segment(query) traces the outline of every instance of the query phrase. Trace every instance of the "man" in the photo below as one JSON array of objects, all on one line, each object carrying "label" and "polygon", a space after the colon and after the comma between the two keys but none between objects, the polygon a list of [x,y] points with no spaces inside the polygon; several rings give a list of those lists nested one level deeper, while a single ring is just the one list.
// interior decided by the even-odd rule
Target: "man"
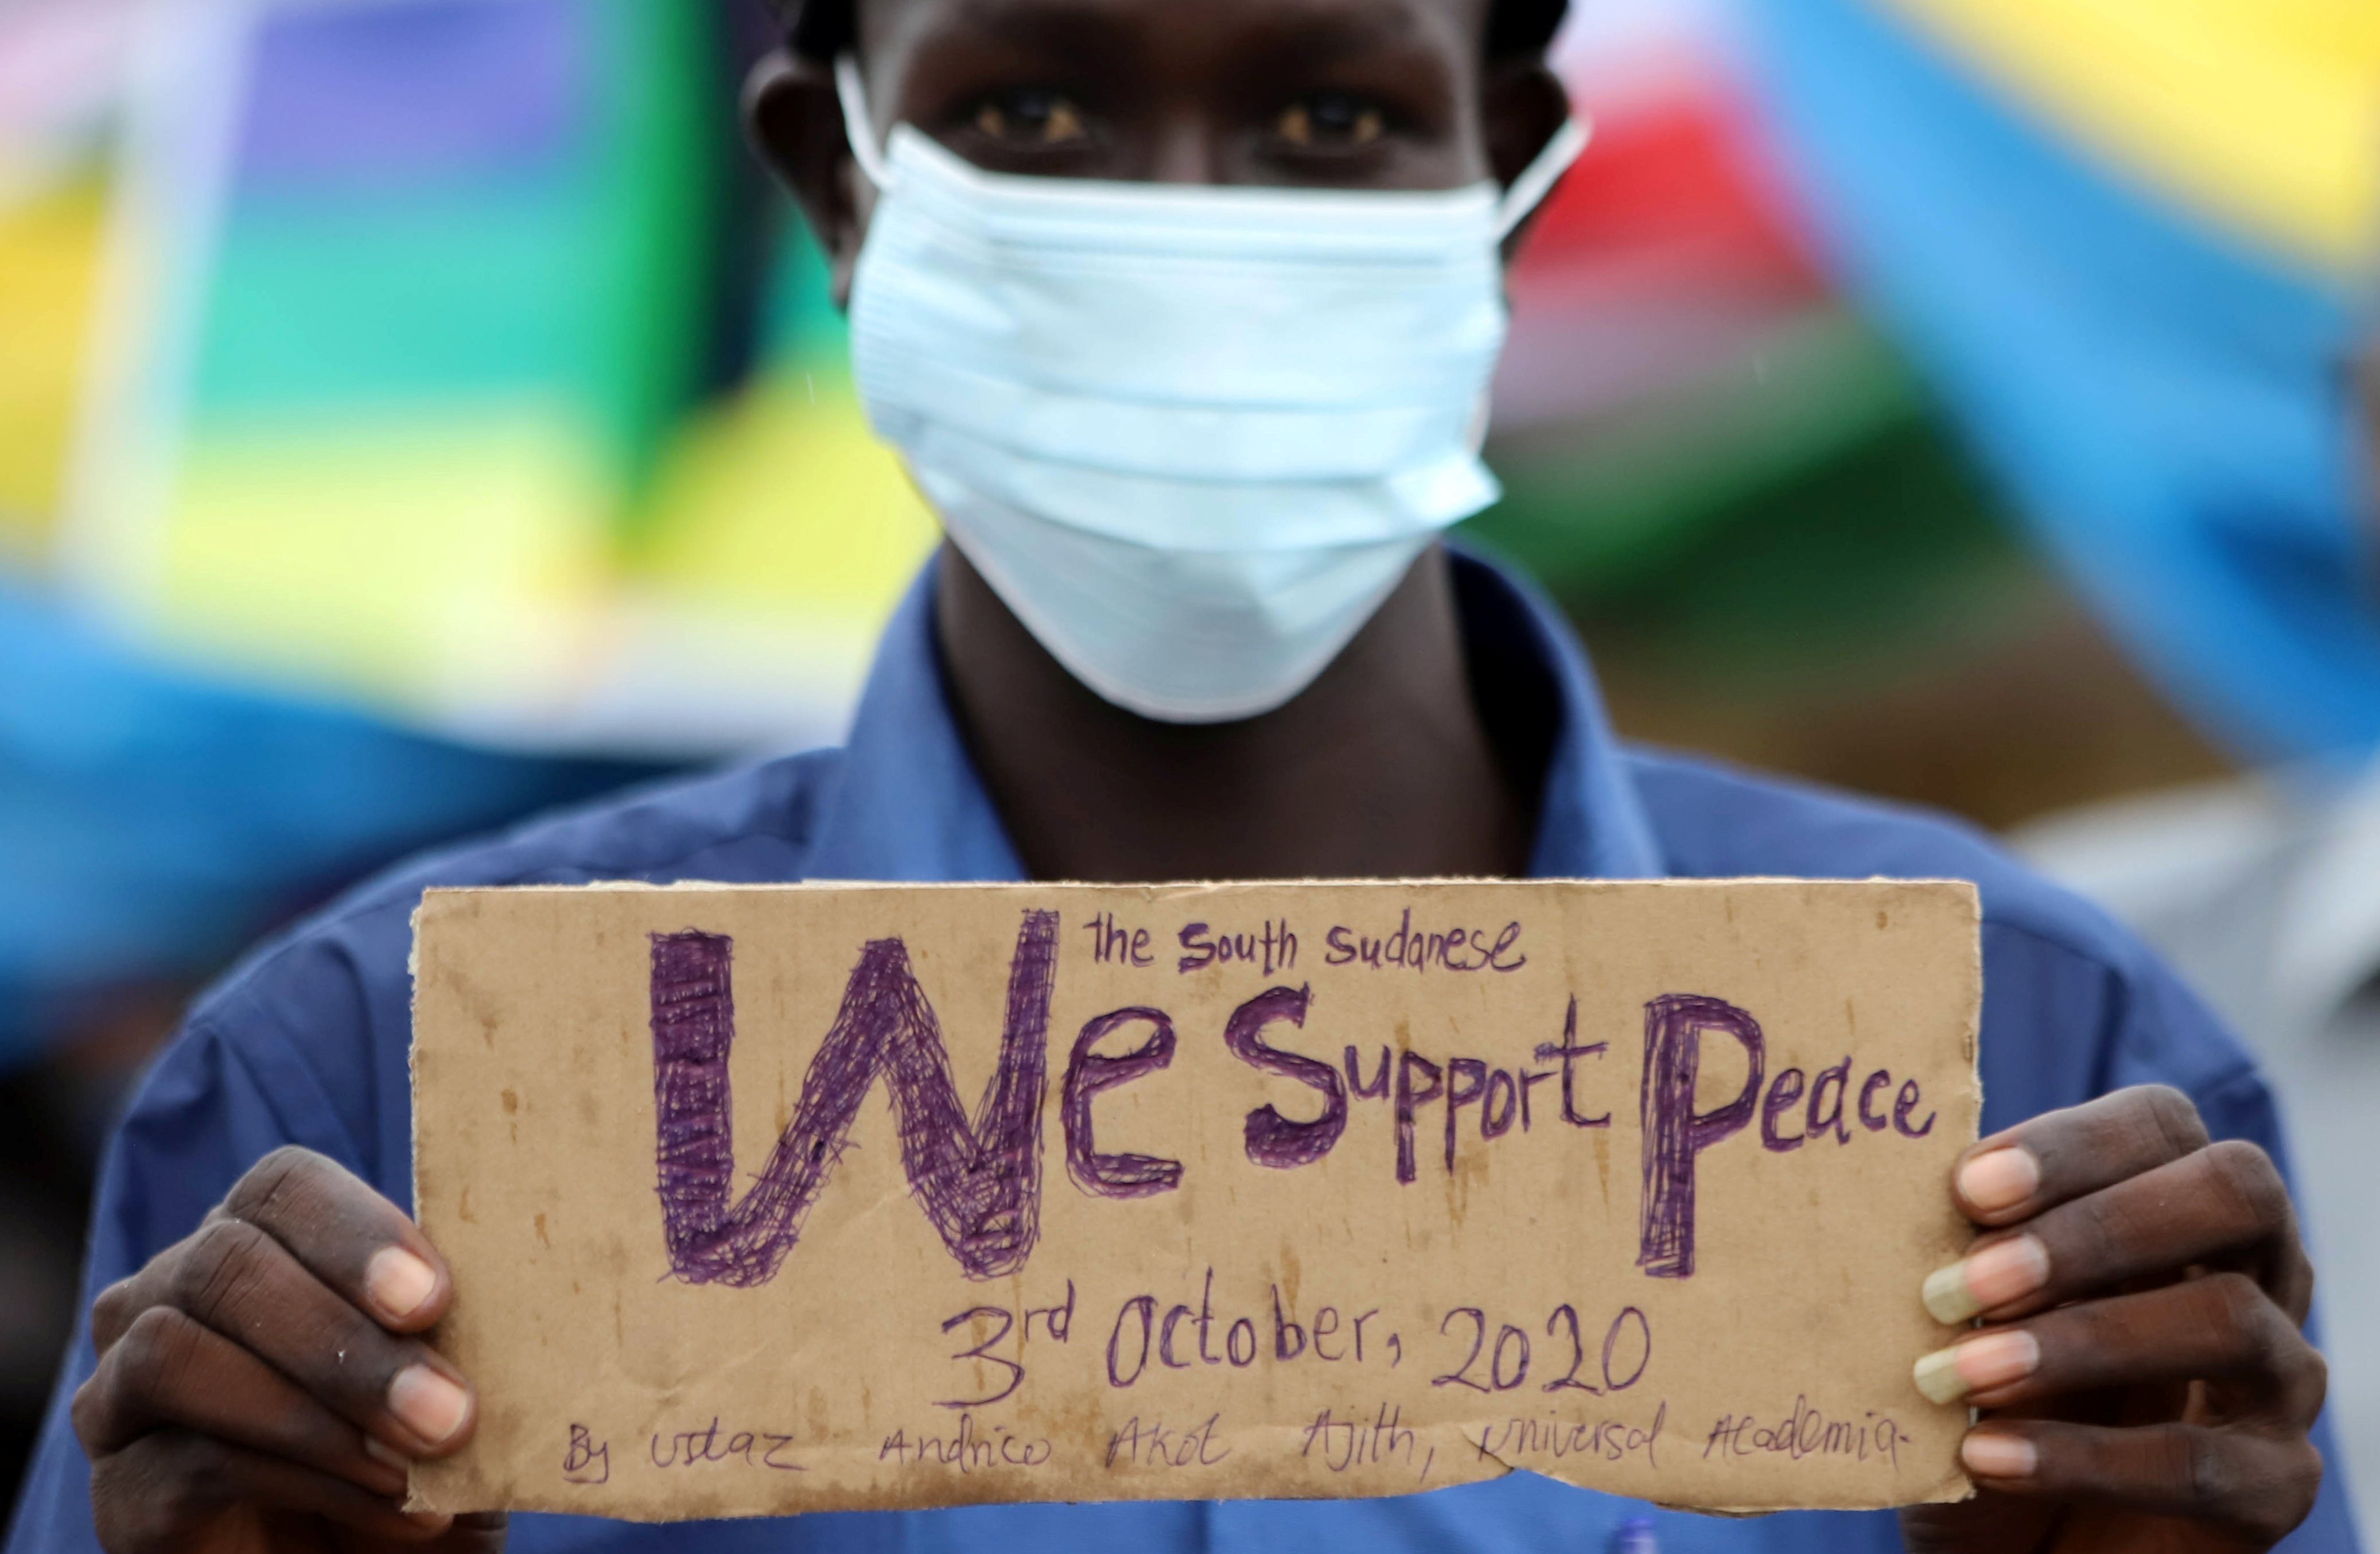
[{"label": "man", "polygon": [[[1364,1543],[1379,1548],[2208,1549],[2352,1547],[2340,1490],[2320,1477],[2321,1362],[2301,1333],[2311,1302],[2265,1092],[2236,1047],[2148,955],[2099,918],[1954,830],[1619,747],[1574,644],[1550,612],[1490,565],[1449,555],[1434,536],[1493,495],[1475,455],[1477,407],[1501,334],[1496,249],[1576,140],[1541,55],[1561,9],[1555,0],[817,0],[750,96],[756,139],[801,196],[851,303],[861,389],[953,538],[892,625],[847,746],[642,795],[424,864],[368,889],[252,960],[200,1004],[123,1128],[97,1210],[88,1334],[76,1343],[12,1549],[462,1549],[1263,1548]],[[480,1400],[418,1338],[452,1299],[438,1253],[401,1212],[409,1180],[407,917],[428,882],[1520,875],[1963,875],[1983,887],[1986,991],[1982,1059],[1994,1128],[1946,1187],[1991,1240],[1926,1286],[1937,1316],[1989,1324],[1973,1341],[1920,1364],[1926,1386],[1990,1410],[1963,1448],[1982,1498],[1907,1516],[1807,1515],[1731,1524],[1659,1512],[1523,1475],[1405,1501],[1006,1508],[655,1530],[537,1518],[417,1522],[395,1510],[404,1465],[467,1440]]]}]

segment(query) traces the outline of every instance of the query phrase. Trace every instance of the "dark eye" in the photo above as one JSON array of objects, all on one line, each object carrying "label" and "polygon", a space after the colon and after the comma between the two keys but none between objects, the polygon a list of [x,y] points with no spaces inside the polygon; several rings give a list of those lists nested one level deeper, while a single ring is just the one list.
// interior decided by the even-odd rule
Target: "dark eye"
[{"label": "dark eye", "polygon": [[1274,132],[1284,143],[1302,148],[1342,150],[1363,147],[1379,139],[1386,127],[1384,114],[1375,105],[1346,92],[1322,92],[1299,100],[1283,110],[1274,123]]},{"label": "dark eye", "polygon": [[1035,89],[1019,89],[988,98],[976,109],[973,127],[989,139],[1009,145],[1056,146],[1078,142],[1088,139],[1083,111],[1071,100],[1057,92]]}]

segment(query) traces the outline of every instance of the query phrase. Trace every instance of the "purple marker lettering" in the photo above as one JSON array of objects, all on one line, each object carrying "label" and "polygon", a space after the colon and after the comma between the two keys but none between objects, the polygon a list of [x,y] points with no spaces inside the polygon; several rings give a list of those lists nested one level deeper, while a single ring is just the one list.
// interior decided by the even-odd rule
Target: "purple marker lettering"
[{"label": "purple marker lettering", "polygon": [[1600,1127],[1609,1125],[1611,1119],[1609,1112],[1592,1118],[1579,1114],[1575,1107],[1573,1062],[1576,1059],[1601,1054],[1607,1050],[1607,1043],[1596,1043],[1581,1046],[1576,1041],[1578,1011],[1575,996],[1569,1000],[1561,1042],[1558,1044],[1542,1044],[1536,1049],[1535,1057],[1539,1062],[1560,1061],[1562,1108],[1564,1120],[1572,1125],[1581,1127]]},{"label": "purple marker lettering", "polygon": [[1893,1115],[1893,1123],[1896,1131],[1908,1137],[1918,1138],[1925,1136],[1934,1125],[1937,1114],[1930,1111],[1922,1125],[1913,1128],[1909,1125],[1908,1117],[1921,1102],[1921,1092],[1918,1081],[1912,1079],[1905,1082],[1897,1094]]},{"label": "purple marker lettering", "polygon": [[1375,1081],[1367,1087],[1362,1078],[1360,1054],[1355,1047],[1349,1045],[1344,1050],[1343,1062],[1350,1088],[1354,1097],[1361,1099],[1385,1099],[1390,1094],[1390,1050],[1384,1045],[1380,1050],[1380,1060]]},{"label": "purple marker lettering", "polygon": [[1486,1092],[1488,1066],[1483,1059],[1455,1057],[1450,1059],[1446,1067],[1444,1154],[1447,1169],[1451,1172],[1455,1163],[1460,1110],[1464,1106],[1478,1102]]},{"label": "purple marker lettering", "polygon": [[1269,1103],[1246,1114],[1244,1129],[1245,1150],[1251,1162],[1276,1169],[1289,1169],[1312,1163],[1327,1155],[1342,1133],[1349,1114],[1346,1088],[1337,1070],[1330,1063],[1270,1047],[1262,1038],[1263,1026],[1281,1019],[1302,1027],[1310,1002],[1310,988],[1273,988],[1244,1002],[1227,1020],[1223,1038],[1231,1053],[1260,1071],[1296,1081],[1319,1092],[1325,1100],[1321,1116],[1307,1122],[1292,1122]]},{"label": "purple marker lettering", "polygon": [[[1764,1074],[1766,1046],[1759,1026],[1748,1013],[1717,999],[1671,993],[1646,1004],[1645,1070],[1640,1100],[1644,1181],[1639,1265],[1653,1278],[1683,1278],[1694,1272],[1695,1219],[1694,1172],[1698,1154],[1748,1125],[1754,1114]],[[1718,1030],[1741,1043],[1748,1057],[1748,1077],[1735,1099],[1706,1113],[1694,1109],[1703,1034]]]},{"label": "purple marker lettering", "polygon": [[[1443,1091],[1443,1072],[1437,1064],[1409,1050],[1399,1055],[1394,1107],[1397,1181],[1411,1184],[1417,1177],[1415,1140],[1415,1119],[1416,1107],[1438,1098]],[[1425,1075],[1427,1088],[1418,1090],[1413,1082],[1416,1074]]]},{"label": "purple marker lettering", "polygon": [[[1096,1149],[1091,1102],[1100,1093],[1171,1065],[1177,1039],[1169,1017],[1159,1010],[1131,1007],[1097,1017],[1085,1026],[1074,1044],[1062,1089],[1062,1110],[1069,1174],[1080,1189],[1094,1196],[1116,1198],[1140,1198],[1177,1188],[1184,1170],[1180,1161],[1134,1153],[1102,1154]],[[1093,1050],[1099,1041],[1122,1026],[1143,1022],[1153,1027],[1147,1041],[1130,1053],[1114,1057],[1100,1056]]]},{"label": "purple marker lettering", "polygon": [[1306,1335],[1302,1326],[1284,1311],[1279,1288],[1276,1284],[1272,1289],[1276,1359],[1284,1362],[1295,1359],[1303,1354],[1307,1344]]},{"label": "purple marker lettering", "polygon": [[1521,1125],[1524,1132],[1528,1132],[1532,1125],[1531,1092],[1537,1084],[1550,1081],[1556,1076],[1553,1071],[1524,1071],[1520,1076],[1520,1099]]},{"label": "purple marker lettering", "polygon": [[[1106,1350],[1107,1371],[1111,1386],[1121,1389],[1132,1386],[1145,1370],[1149,1357],[1155,1326],[1155,1298],[1145,1294],[1127,1300],[1119,1310]],[[1120,1363],[1126,1317],[1137,1312],[1140,1325],[1139,1347],[1129,1376],[1123,1374]]]},{"label": "purple marker lettering", "polygon": [[1807,1139],[1806,1132],[1786,1136],[1779,1131],[1778,1121],[1803,1097],[1806,1076],[1799,1068],[1787,1068],[1777,1074],[1762,1104],[1761,1123],[1763,1144],[1767,1150],[1782,1153],[1798,1149]]},{"label": "purple marker lettering", "polygon": [[[1813,1082],[1806,1111],[1806,1128],[1808,1135],[1814,1138],[1823,1132],[1832,1130],[1839,1144],[1848,1142],[1850,1135],[1843,1114],[1852,1059],[1848,1055],[1841,1062],[1820,1072]],[[1825,1104],[1831,1086],[1831,1106]]]},{"label": "purple marker lettering", "polygon": [[1880,1133],[1890,1125],[1888,1118],[1872,1111],[1870,1102],[1877,1090],[1890,1087],[1893,1078],[1888,1071],[1877,1070],[1866,1076],[1860,1090],[1857,1110],[1861,1124],[1869,1131]]},{"label": "purple marker lettering", "polygon": [[[1518,1085],[1512,1074],[1500,1068],[1489,1074],[1485,1097],[1482,1103],[1481,1131],[1483,1138],[1495,1139],[1509,1132],[1516,1120],[1519,1110]],[[1500,1116],[1498,1108],[1500,1093],[1502,1099],[1502,1110]]]},{"label": "purple marker lettering", "polygon": [[899,938],[868,941],[847,984],[840,1012],[807,1072],[795,1114],[756,1182],[740,1201],[730,1202],[735,1174],[729,1062],[735,1038],[731,939],[694,931],[651,936],[650,1015],[655,1066],[658,1190],[673,1273],[689,1282],[754,1286],[770,1281],[797,1241],[803,1219],[830,1175],[863,1099],[880,1074],[892,1091],[911,1191],[967,1278],[989,1279],[1021,1270],[1037,1240],[1047,1021],[1057,954],[1058,914],[1028,910],[1012,960],[1005,1022],[997,1063],[971,1121],[958,1098],[941,1033]]}]

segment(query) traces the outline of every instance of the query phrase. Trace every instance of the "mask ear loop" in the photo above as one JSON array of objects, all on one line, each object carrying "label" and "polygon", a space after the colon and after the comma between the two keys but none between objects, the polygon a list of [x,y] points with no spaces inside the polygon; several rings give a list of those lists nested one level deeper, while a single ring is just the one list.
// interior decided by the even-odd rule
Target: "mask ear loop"
[{"label": "mask ear loop", "polygon": [[1585,152],[1593,139],[1592,120],[1581,116],[1569,117],[1533,161],[1506,190],[1499,208],[1496,237],[1500,243],[1530,215]]},{"label": "mask ear loop", "polygon": [[834,77],[849,144],[857,165],[880,192],[890,188],[892,175],[876,138],[867,102],[865,84],[856,55],[847,51],[836,56]]}]

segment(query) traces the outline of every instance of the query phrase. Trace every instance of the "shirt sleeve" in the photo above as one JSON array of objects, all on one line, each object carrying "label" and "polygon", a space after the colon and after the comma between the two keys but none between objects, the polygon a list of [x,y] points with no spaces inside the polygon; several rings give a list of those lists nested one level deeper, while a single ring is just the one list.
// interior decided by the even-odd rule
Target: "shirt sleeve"
[{"label": "shirt sleeve", "polygon": [[331,1111],[312,1098],[275,1096],[235,1043],[200,1015],[174,1041],[147,1079],[108,1150],[97,1191],[78,1323],[18,1500],[6,1554],[74,1554],[98,1550],[90,1501],[90,1467],[67,1419],[71,1398],[94,1369],[88,1311],[95,1295],[190,1232],[254,1161],[286,1143],[305,1144],[357,1169],[357,1151]]}]

